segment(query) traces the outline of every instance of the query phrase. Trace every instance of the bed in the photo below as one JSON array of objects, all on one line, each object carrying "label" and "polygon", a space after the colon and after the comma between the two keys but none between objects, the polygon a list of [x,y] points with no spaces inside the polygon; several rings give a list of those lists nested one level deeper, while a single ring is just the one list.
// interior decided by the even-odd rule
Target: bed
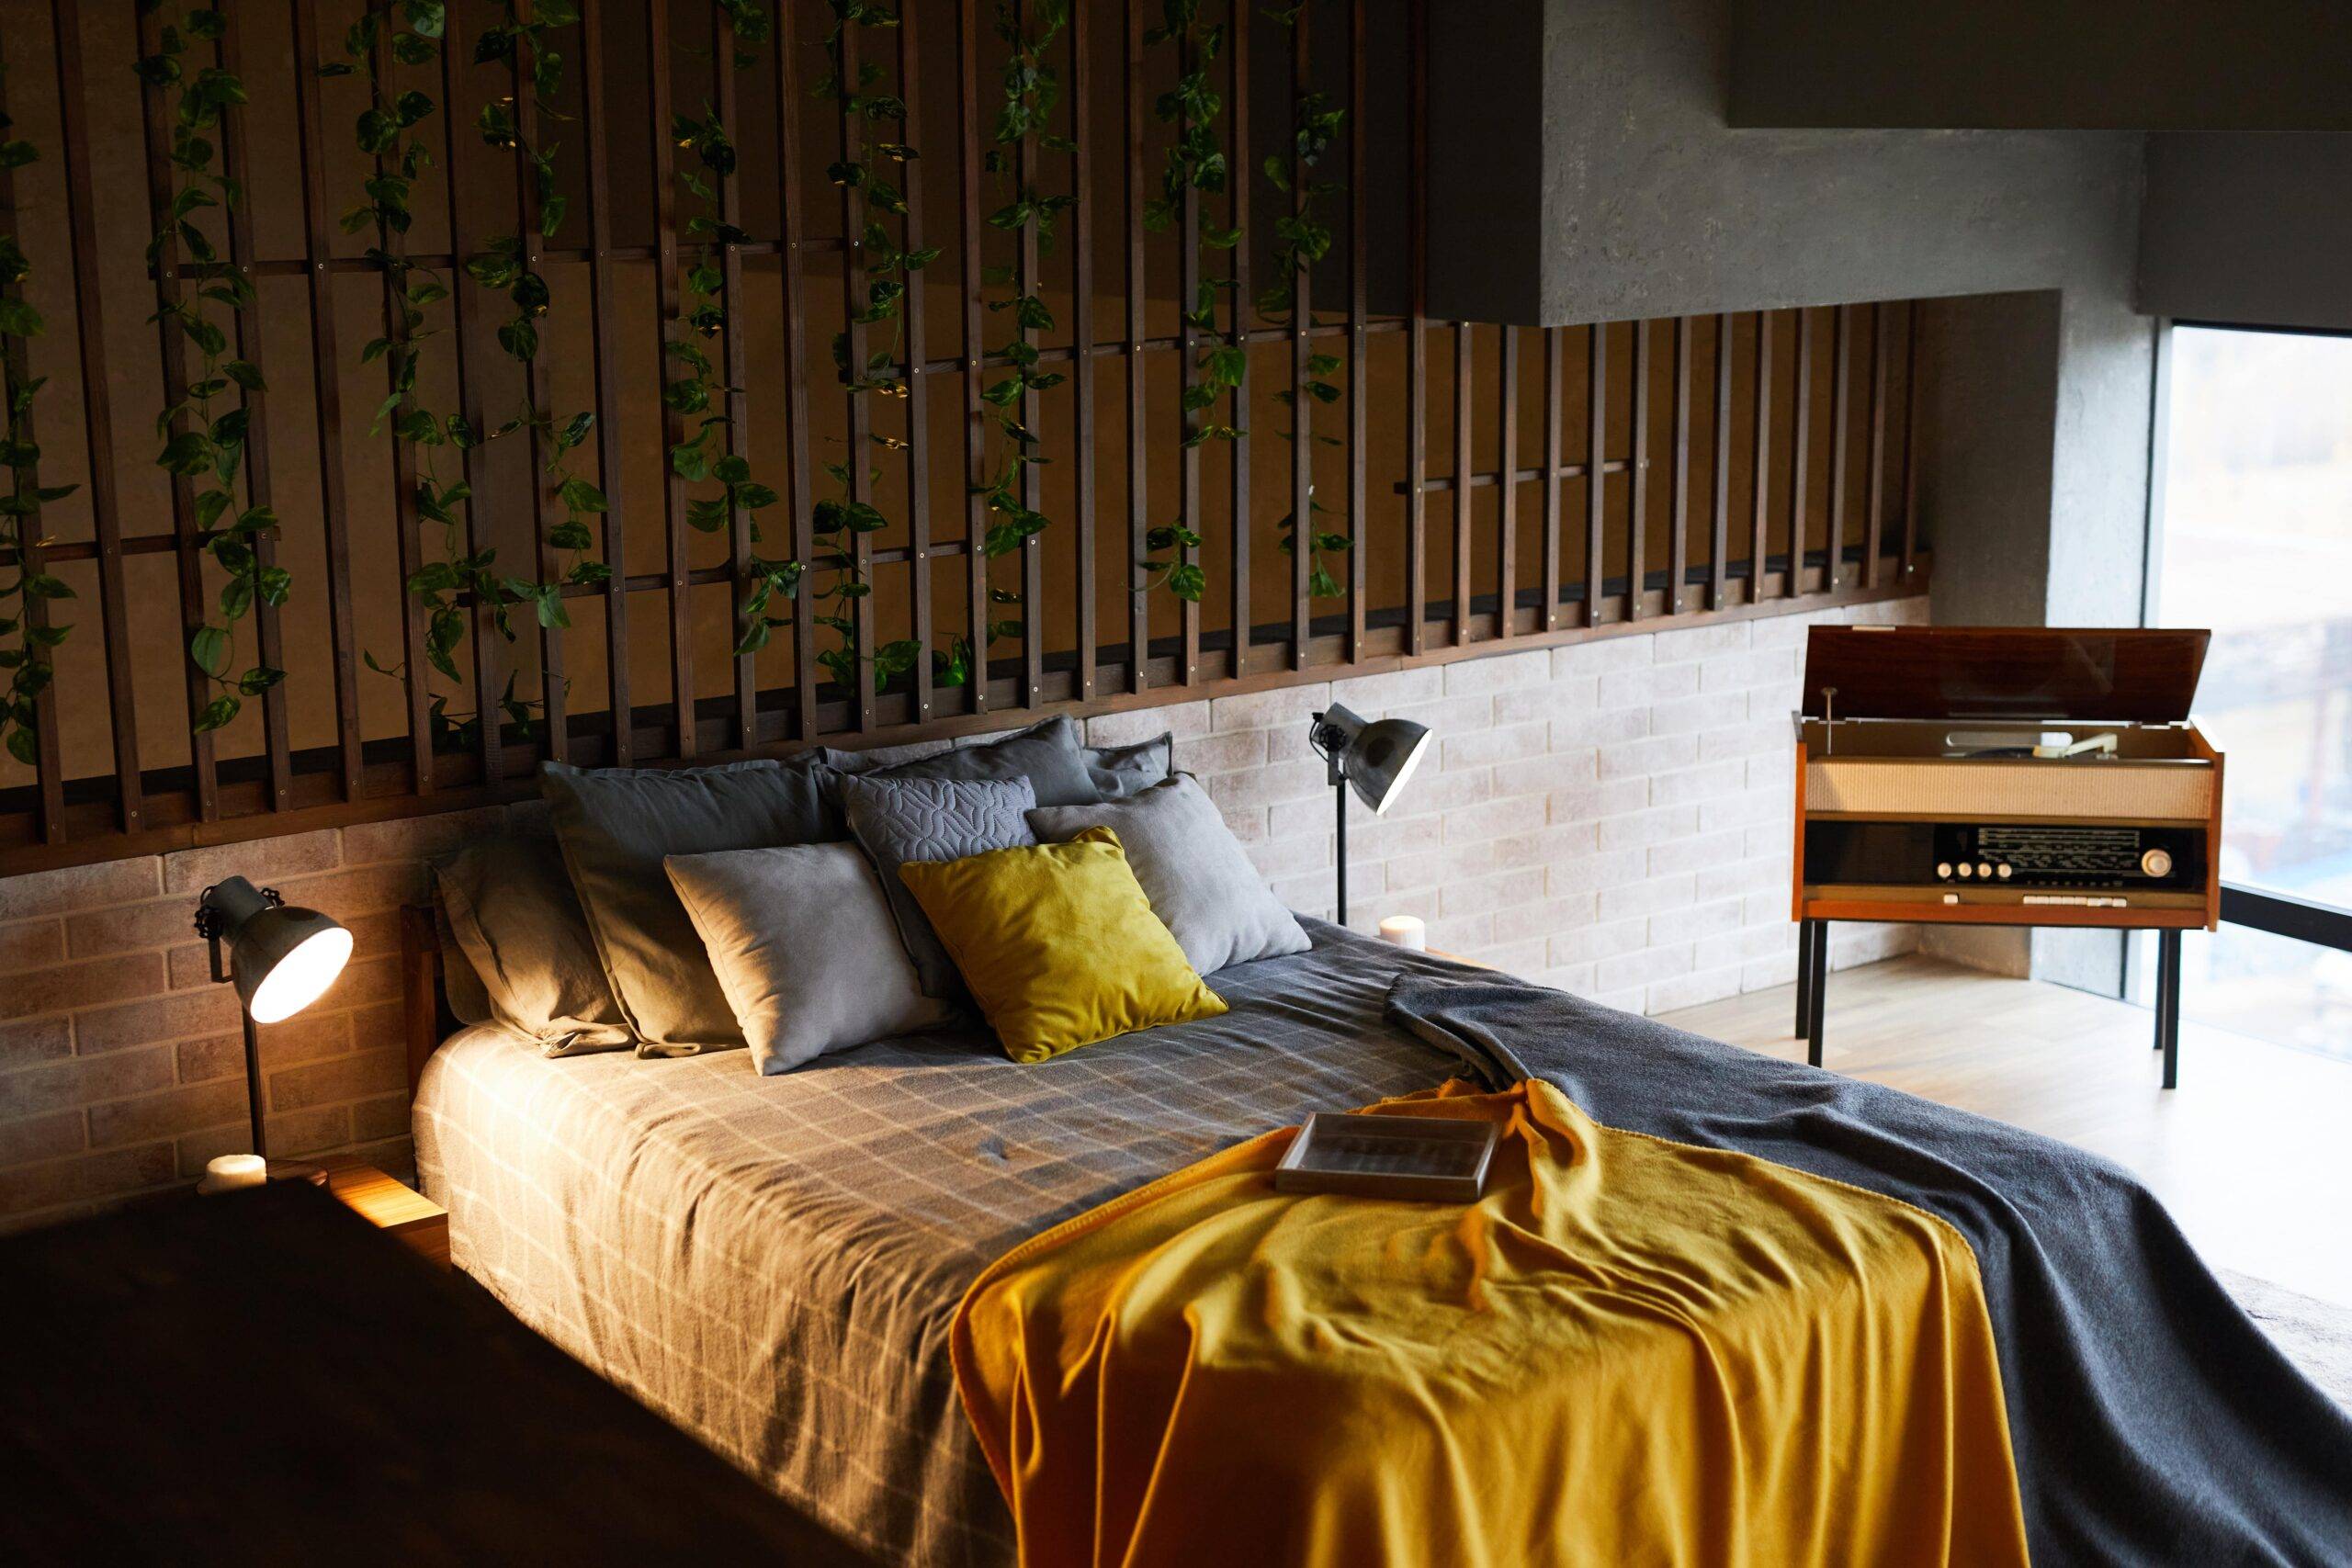
[{"label": "bed", "polygon": [[495,1028],[460,1029],[424,1063],[413,1117],[420,1175],[428,1193],[449,1209],[453,1258],[526,1323],[885,1562],[1000,1565],[1014,1556],[1011,1520],[958,1404],[946,1331],[962,1293],[989,1262],[1025,1237],[1203,1156],[1306,1114],[1431,1087],[1450,1076],[1453,1059],[1383,1021],[1385,993],[1400,972],[1461,973],[1459,966],[1311,922],[1314,952],[1225,969],[1215,983],[1232,1010],[1220,1018],[1125,1036],[1032,1066],[1012,1063],[977,1032],[883,1041],[775,1077],[752,1074],[740,1051],[658,1062],[617,1053],[552,1060]]},{"label": "bed", "polygon": [[[530,1325],[884,1562],[999,1565],[1016,1555],[1011,1517],[960,1405],[948,1346],[959,1300],[993,1260],[1037,1233],[1306,1113],[1425,1089],[1443,1081],[1546,1080],[1601,1123],[1679,1145],[1747,1154],[1924,1209],[1964,1234],[1983,1272],[2018,1461],[2017,1483],[2036,1562],[2345,1561],[2352,1557],[2352,1421],[2290,1366],[2230,1300],[2153,1198],[2125,1172],[2063,1145],[1873,1086],[1707,1041],[1550,991],[1308,922],[1312,951],[1220,970],[1223,1017],[1120,1036],[1036,1066],[1010,1063],[975,1033],[876,1042],[775,1077],[752,1074],[739,1053],[652,1062],[617,1054],[554,1060],[494,1030],[413,1031],[418,1165],[426,1190],[450,1209],[453,1257]],[[412,1020],[430,984],[412,964]]]}]

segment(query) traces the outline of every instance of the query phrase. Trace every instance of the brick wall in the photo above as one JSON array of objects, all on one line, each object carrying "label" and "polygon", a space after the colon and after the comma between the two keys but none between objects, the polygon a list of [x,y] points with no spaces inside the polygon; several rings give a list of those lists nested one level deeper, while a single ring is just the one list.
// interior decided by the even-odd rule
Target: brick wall
[{"label": "brick wall", "polygon": [[[1694,627],[1090,718],[1091,739],[1111,744],[1173,729],[1179,765],[1198,774],[1278,893],[1299,910],[1328,915],[1333,903],[1331,796],[1306,740],[1306,715],[1335,699],[1368,716],[1407,715],[1437,729],[1439,748],[1385,820],[1355,810],[1351,822],[1351,916],[1367,931],[1388,912],[1422,915],[1434,945],[1636,1011],[1660,1011],[1792,980],[1794,934],[1788,919],[1791,735],[1804,626],[1818,619],[1926,620],[1924,599],[1834,612]],[[234,873],[341,919],[356,935],[354,962],[320,1006],[261,1032],[271,1148],[283,1156],[350,1150],[398,1171],[411,1161],[396,975],[399,907],[424,894],[423,858],[507,819],[492,810],[370,825],[0,879],[0,1229],[37,1224],[195,1178],[211,1155],[246,1147],[243,1060],[234,993],[212,983],[189,920],[202,886]],[[1910,928],[1835,927],[1831,962],[1843,967],[1910,949]]]}]

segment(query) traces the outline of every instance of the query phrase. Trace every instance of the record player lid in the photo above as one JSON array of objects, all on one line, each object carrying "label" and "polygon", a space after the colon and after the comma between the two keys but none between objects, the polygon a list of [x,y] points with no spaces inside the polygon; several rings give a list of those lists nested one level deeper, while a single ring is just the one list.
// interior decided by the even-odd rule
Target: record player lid
[{"label": "record player lid", "polygon": [[2073,719],[2112,722],[2166,723],[2188,718],[2211,635],[2207,630],[2077,628],[1814,626],[1808,639],[1801,711],[1808,717]]}]

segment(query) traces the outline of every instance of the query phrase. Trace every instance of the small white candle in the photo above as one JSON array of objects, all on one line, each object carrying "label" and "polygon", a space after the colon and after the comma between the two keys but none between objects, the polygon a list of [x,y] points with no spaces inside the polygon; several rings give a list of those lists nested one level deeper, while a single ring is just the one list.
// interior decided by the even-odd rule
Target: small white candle
[{"label": "small white candle", "polygon": [[198,1184],[198,1191],[207,1194],[245,1188],[259,1187],[266,1184],[267,1177],[267,1162],[261,1156],[251,1154],[232,1154],[214,1157],[208,1162],[205,1176]]},{"label": "small white candle", "polygon": [[1384,940],[1403,947],[1424,952],[1427,948],[1426,924],[1421,918],[1409,915],[1391,915],[1379,921],[1378,932]]}]

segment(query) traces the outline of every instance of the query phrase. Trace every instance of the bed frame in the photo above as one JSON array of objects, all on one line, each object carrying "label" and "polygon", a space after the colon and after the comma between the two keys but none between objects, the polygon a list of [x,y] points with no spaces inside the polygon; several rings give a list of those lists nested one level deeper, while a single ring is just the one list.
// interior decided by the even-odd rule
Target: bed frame
[{"label": "bed frame", "polygon": [[426,904],[410,904],[401,909],[401,987],[404,1049],[409,1096],[413,1102],[425,1061],[458,1023],[447,1002],[444,953],[433,908]]}]

